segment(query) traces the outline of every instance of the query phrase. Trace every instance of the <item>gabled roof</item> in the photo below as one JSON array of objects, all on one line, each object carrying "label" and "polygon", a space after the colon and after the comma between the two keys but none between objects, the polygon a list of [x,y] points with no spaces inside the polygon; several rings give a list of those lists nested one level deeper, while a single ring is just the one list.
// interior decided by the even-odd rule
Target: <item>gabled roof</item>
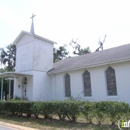
[{"label": "gabled roof", "polygon": [[30,33],[25,31],[21,31],[21,32],[16,38],[13,43],[15,44],[21,39],[24,34],[30,35],[35,37],[41,39],[50,43],[57,43],[55,42],[50,40],[35,34]]},{"label": "gabled roof", "polygon": [[130,44],[125,44],[127,45],[121,45],[123,46],[116,47],[109,49],[108,49],[101,51],[96,52],[83,55],[74,57],[72,58],[68,58],[60,61],[56,63],[54,63],[54,67],[53,69],[49,71],[49,73],[53,73],[66,72],[72,70],[74,70],[79,69],[92,67],[104,65],[115,63],[127,61],[130,61]]}]

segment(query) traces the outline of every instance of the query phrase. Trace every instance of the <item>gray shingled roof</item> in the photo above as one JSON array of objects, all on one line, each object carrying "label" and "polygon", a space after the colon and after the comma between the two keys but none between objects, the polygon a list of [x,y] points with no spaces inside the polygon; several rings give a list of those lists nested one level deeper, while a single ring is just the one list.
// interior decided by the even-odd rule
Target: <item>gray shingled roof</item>
[{"label": "gray shingled roof", "polygon": [[116,47],[109,49],[108,49],[101,51],[96,52],[83,55],[70,58],[65,59],[60,61],[56,63],[54,63],[54,68],[48,72],[53,73],[65,72],[70,70],[74,70],[78,69],[91,67],[96,66],[98,66],[106,64],[121,62],[126,61],[130,61],[130,44],[125,44],[127,45],[121,45],[123,46]]}]

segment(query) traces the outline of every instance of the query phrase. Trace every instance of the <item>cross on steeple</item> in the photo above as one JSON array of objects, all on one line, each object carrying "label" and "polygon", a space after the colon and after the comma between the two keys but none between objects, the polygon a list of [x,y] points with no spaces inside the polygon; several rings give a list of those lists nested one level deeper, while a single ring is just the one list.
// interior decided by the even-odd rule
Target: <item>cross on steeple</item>
[{"label": "cross on steeple", "polygon": [[30,19],[32,19],[31,30],[30,28],[30,33],[34,34],[34,28],[33,19],[35,16],[33,13],[31,18],[30,16]]},{"label": "cross on steeple", "polygon": [[33,21],[33,17],[36,17],[34,16],[36,15],[32,14],[32,17],[30,17]]}]

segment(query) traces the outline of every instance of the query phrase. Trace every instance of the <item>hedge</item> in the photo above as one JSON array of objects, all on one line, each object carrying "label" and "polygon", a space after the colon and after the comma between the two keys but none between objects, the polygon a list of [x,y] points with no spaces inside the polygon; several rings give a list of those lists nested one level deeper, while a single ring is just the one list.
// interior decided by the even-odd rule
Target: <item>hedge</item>
[{"label": "hedge", "polygon": [[110,101],[92,102],[84,101],[59,101],[41,102],[35,102],[23,101],[17,100],[19,101],[0,101],[0,114],[14,114],[21,115],[25,114],[29,117],[31,117],[33,115],[38,118],[39,114],[44,116],[44,118],[49,119],[54,117],[52,116],[58,116],[59,118],[59,120],[65,120],[76,121],[77,117],[81,115],[86,119],[88,123],[92,123],[93,118],[96,118],[99,124],[102,124],[102,122],[104,119],[105,118],[109,118],[111,122],[112,125],[116,123],[119,119],[127,117],[129,117],[130,109],[129,105],[128,104],[124,102]]}]

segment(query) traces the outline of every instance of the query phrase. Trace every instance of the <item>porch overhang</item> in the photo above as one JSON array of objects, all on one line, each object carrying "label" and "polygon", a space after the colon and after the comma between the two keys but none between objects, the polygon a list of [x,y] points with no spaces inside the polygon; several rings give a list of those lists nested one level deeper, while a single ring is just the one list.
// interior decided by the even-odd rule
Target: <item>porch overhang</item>
[{"label": "porch overhang", "polygon": [[23,77],[33,76],[33,74],[22,73],[14,72],[3,72],[5,73],[0,73],[0,78],[2,79],[1,82],[1,102],[3,99],[3,84],[4,80],[3,79],[9,80],[9,100],[10,98],[10,91],[11,87],[10,89],[11,85],[11,80],[15,80],[13,79],[18,78],[22,76]]},{"label": "porch overhang", "polygon": [[25,73],[11,72],[3,72],[5,73],[0,73],[0,78],[17,78],[23,76],[32,76],[34,75]]}]

